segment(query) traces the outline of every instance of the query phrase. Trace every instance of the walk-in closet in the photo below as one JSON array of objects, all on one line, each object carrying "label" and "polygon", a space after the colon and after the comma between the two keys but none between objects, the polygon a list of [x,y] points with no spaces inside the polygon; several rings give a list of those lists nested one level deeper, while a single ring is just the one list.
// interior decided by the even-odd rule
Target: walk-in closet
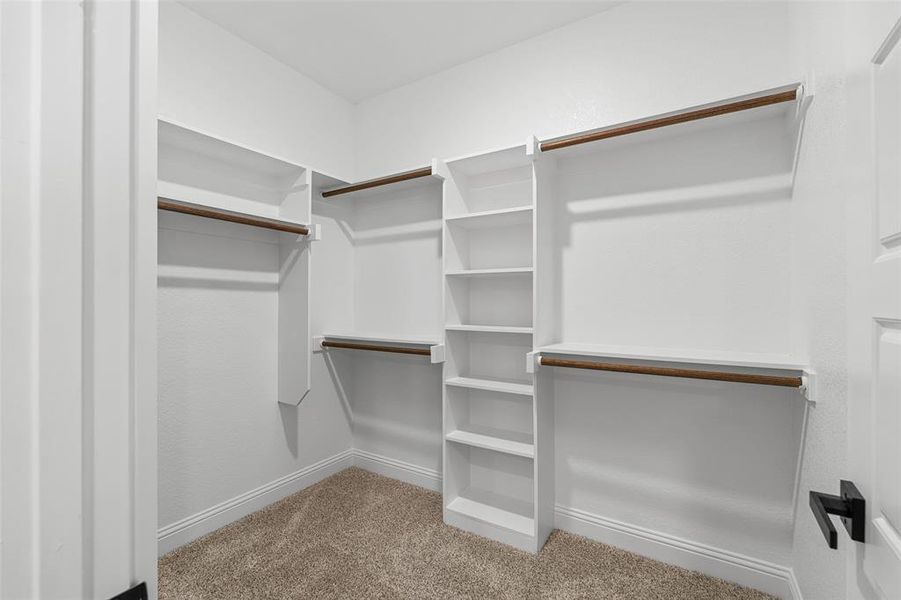
[{"label": "walk-in closet", "polygon": [[[828,125],[838,113],[829,80],[797,55],[789,28],[806,10],[776,3],[757,6],[623,3],[371,97],[334,106],[336,89],[315,78],[315,61],[289,54],[307,47],[267,20],[330,13],[321,6],[271,7],[258,13],[240,4],[188,2],[161,7],[161,76],[170,80],[159,117],[160,594],[162,598],[202,597],[229,586],[200,583],[229,567],[243,593],[290,597],[433,597],[800,598],[798,574],[811,556],[860,543],[836,530],[820,492],[839,492],[838,514],[859,488],[809,482],[822,420],[839,392],[833,334],[842,317],[834,273],[841,255],[828,239],[827,203],[817,148],[832,147]],[[244,84],[234,65],[287,75],[319,95],[288,108],[260,74],[255,93],[231,88]],[[690,62],[651,57],[630,35],[642,20],[665,20],[676,25],[640,35]],[[221,109],[199,108],[213,93],[192,79],[199,76],[254,105],[251,119],[233,98]],[[291,116],[294,130],[327,136],[319,142],[289,136],[282,120],[305,103],[322,115]],[[227,58],[184,57],[199,39]],[[598,35],[624,40],[615,66]],[[348,22],[390,28],[369,8]],[[703,15],[720,42],[685,40],[709,32],[691,18]],[[476,2],[441,26],[480,13]],[[424,4],[412,13],[442,15],[442,6]],[[623,580],[602,566],[622,562]],[[243,581],[252,575],[268,581],[256,588]],[[731,58],[710,56],[725,45]]]},{"label": "walk-in closet", "polygon": [[0,334],[0,599],[183,600],[316,599],[901,600],[901,4],[897,1],[464,1],[41,0],[0,3]]}]

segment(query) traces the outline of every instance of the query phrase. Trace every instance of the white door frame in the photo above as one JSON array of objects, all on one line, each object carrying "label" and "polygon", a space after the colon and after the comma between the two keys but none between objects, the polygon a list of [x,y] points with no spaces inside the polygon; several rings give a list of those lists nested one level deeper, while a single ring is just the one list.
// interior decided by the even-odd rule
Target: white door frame
[{"label": "white door frame", "polygon": [[144,580],[156,598],[156,188],[157,6],[155,1],[0,2],[0,64],[3,70],[0,121],[0,598],[109,598]]}]

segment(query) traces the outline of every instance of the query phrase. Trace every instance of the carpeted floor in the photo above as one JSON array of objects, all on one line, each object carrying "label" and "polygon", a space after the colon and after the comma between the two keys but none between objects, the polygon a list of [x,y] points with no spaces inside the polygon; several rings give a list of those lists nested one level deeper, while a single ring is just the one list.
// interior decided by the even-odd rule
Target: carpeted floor
[{"label": "carpeted floor", "polygon": [[159,562],[160,600],[291,599],[503,599],[706,600],[721,599],[761,600],[770,596],[694,572],[673,567],[557,530],[537,557],[442,524],[441,495],[353,467],[162,557]]}]

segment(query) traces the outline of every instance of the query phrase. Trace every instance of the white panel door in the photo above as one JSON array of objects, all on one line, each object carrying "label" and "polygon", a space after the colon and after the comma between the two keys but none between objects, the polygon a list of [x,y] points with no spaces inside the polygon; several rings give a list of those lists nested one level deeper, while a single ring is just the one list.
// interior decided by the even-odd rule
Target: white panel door
[{"label": "white panel door", "polygon": [[862,301],[852,305],[851,333],[869,335],[869,366],[869,398],[850,398],[852,411],[866,402],[869,418],[865,425],[851,430],[849,441],[852,450],[867,448],[868,457],[855,477],[867,500],[867,543],[858,547],[855,554],[849,596],[878,597],[889,599],[901,599],[901,50],[898,43],[901,26],[900,20],[874,59],[873,74],[873,142],[875,146],[875,192],[868,201],[874,203],[868,245],[871,253],[865,267],[868,271],[864,280],[869,293],[858,296]]}]

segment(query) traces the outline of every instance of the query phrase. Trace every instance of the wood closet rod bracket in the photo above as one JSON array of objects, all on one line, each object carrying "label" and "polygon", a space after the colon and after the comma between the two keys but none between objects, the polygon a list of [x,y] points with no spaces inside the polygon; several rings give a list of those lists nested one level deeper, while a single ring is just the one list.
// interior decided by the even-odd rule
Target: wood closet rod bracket
[{"label": "wood closet rod bracket", "polygon": [[533,373],[538,366],[560,367],[647,375],[697,379],[796,388],[807,401],[813,404],[817,402],[816,385],[816,373],[811,369],[805,369],[796,375],[778,375],[714,370],[629,363],[578,360],[570,357],[546,356],[538,352],[530,352],[527,356],[527,371]]}]

